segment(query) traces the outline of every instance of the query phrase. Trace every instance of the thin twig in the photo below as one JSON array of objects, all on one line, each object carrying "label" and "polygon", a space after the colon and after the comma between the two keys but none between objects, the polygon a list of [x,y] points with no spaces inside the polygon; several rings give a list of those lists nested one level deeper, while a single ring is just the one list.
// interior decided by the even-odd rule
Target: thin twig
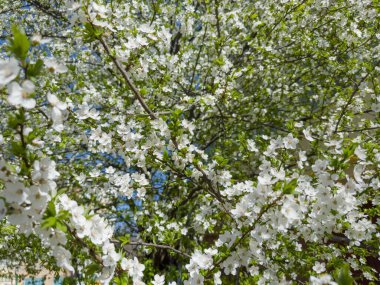
[{"label": "thin twig", "polygon": [[361,83],[365,81],[366,79],[370,74],[370,72],[368,72],[360,81],[359,83],[355,83],[355,85],[354,89],[351,94],[348,100],[344,106],[341,113],[340,114],[334,130],[334,133],[337,133],[341,121],[347,110],[347,109],[352,102],[353,99],[357,92],[359,91]]},{"label": "thin twig", "polygon": [[152,243],[140,242],[130,242],[127,244],[132,245],[143,246],[159,248],[164,249],[170,250],[184,256],[188,258],[191,258],[191,256],[186,253],[182,252],[181,251],[174,248],[170,246],[166,245],[156,244]]},{"label": "thin twig", "polygon": [[117,68],[121,73],[123,77],[134,94],[136,98],[145,111],[148,113],[152,120],[153,119],[158,119],[158,118],[149,107],[145,102],[142,96],[138,90],[135,86],[127,73],[118,59],[114,56],[113,56],[110,48],[107,43],[106,43],[102,37],[99,37],[99,40],[109,56],[116,66]]}]

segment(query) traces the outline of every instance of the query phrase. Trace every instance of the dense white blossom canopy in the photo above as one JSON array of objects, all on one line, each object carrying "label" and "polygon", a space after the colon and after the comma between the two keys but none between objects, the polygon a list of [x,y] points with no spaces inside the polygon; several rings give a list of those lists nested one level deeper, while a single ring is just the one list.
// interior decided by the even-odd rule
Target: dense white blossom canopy
[{"label": "dense white blossom canopy", "polygon": [[9,270],[24,265],[31,275],[43,267],[60,274],[65,271],[73,275],[72,284],[189,284],[379,284],[380,273],[380,1],[376,0],[104,0],[0,0],[0,258]]}]

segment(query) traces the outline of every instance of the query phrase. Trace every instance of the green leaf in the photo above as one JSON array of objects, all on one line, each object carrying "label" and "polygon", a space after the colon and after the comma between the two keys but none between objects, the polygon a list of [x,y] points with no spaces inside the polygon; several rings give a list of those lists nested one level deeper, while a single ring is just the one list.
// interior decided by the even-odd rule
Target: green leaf
[{"label": "green leaf", "polygon": [[130,241],[130,236],[131,235],[127,234],[124,236],[120,237],[120,238],[121,243],[122,241],[121,246],[125,246],[124,245],[129,243]]},{"label": "green leaf", "polygon": [[67,189],[65,188],[61,188],[61,189],[57,191],[57,193],[54,198],[55,199],[61,195],[67,192]]},{"label": "green leaf", "polygon": [[28,134],[29,135],[24,136],[24,138],[27,144],[31,144],[35,138],[36,139],[38,136],[38,130],[33,130],[33,131]]},{"label": "green leaf", "polygon": [[94,263],[93,263],[89,265],[88,265],[85,270],[86,271],[86,275],[90,276],[99,271],[100,267],[98,264]]},{"label": "green leaf", "polygon": [[191,169],[185,169],[185,174],[187,177],[191,177],[192,173],[193,173]]},{"label": "green leaf", "polygon": [[48,204],[48,206],[45,212],[45,215],[48,217],[55,217],[57,213],[56,214],[56,210],[55,205],[53,201],[50,201]]},{"label": "green leaf", "polygon": [[168,151],[165,149],[163,153],[163,159],[164,161],[168,161],[170,158]]},{"label": "green leaf", "polygon": [[43,221],[41,225],[43,229],[44,228],[48,228],[53,227],[56,225],[57,219],[54,217],[49,217]]},{"label": "green leaf", "polygon": [[35,64],[30,64],[28,67],[27,72],[27,76],[30,77],[34,77],[39,75],[43,67],[43,61],[40,59],[39,58]]},{"label": "green leaf", "polygon": [[114,284],[121,285],[127,285],[128,283],[128,277],[124,275],[117,277],[115,277],[113,281],[116,283]]},{"label": "green leaf", "polygon": [[94,26],[89,23],[85,23],[84,26],[85,26],[84,37],[84,42],[89,43],[93,42],[94,41],[101,35],[102,35],[103,31],[100,29]]},{"label": "green leaf", "polygon": [[57,216],[57,218],[61,219],[59,220],[64,220],[70,217],[70,215],[71,215],[69,211],[65,210],[61,210]]},{"label": "green leaf", "polygon": [[57,221],[56,224],[56,228],[60,230],[65,233],[67,232],[67,226],[63,223],[59,221]]},{"label": "green leaf", "polygon": [[19,157],[23,156],[25,154],[25,150],[21,142],[11,142],[11,152],[15,155]]},{"label": "green leaf", "polygon": [[341,269],[336,269],[335,272],[334,276],[335,280],[338,284],[339,285],[350,285],[354,284],[354,280],[351,275],[350,272],[349,267],[346,263],[345,265],[340,268]]},{"label": "green leaf", "polygon": [[142,96],[144,96],[148,94],[148,89],[144,87],[140,89],[140,92]]},{"label": "green leaf", "polygon": [[19,123],[18,119],[16,118],[18,117],[11,114],[8,119],[8,126],[13,129],[16,129]]},{"label": "green leaf", "polygon": [[290,181],[290,182],[285,184],[283,189],[283,193],[286,194],[293,194],[297,185],[297,180],[298,182],[297,178],[295,178]]},{"label": "green leaf", "polygon": [[15,25],[12,26],[12,31],[13,37],[14,38],[10,39],[10,44],[9,49],[17,58],[21,60],[25,60],[30,47],[30,42],[24,31],[20,29]]},{"label": "green leaf", "polygon": [[20,125],[22,125],[25,121],[25,116],[24,112],[21,112],[21,111],[14,114],[10,114],[8,118],[8,126],[13,129],[15,129]]}]

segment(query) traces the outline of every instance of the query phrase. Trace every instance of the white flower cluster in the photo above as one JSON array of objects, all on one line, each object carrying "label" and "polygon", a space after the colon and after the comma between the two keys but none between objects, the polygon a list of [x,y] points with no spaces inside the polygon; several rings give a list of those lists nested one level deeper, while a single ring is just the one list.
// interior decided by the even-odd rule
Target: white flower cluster
[{"label": "white flower cluster", "polygon": [[128,275],[132,278],[133,282],[134,285],[144,285],[145,283],[141,280],[143,276],[143,272],[145,268],[144,264],[139,263],[138,259],[135,257],[132,259],[122,258],[120,265],[123,270],[127,271]]},{"label": "white flower cluster", "polygon": [[[50,248],[52,254],[56,259],[58,265],[70,271],[74,271],[72,267],[69,263],[72,254],[62,246],[66,244],[66,236],[62,231],[52,228],[46,229],[41,227],[43,220],[43,215],[51,198],[56,192],[56,183],[54,182],[60,174],[55,170],[56,163],[48,158],[44,158],[34,162],[33,169],[31,176],[33,183],[30,187],[26,187],[23,182],[19,181],[6,164],[2,160],[0,163],[0,178],[4,183],[5,187],[0,194],[0,210],[2,218],[7,210],[7,219],[9,223],[16,225],[21,233],[28,235],[33,233],[39,236],[44,244]],[[5,203],[1,198],[5,199]]]},{"label": "white flower cluster", "polygon": [[[50,160],[49,158],[44,158],[39,161],[35,161],[33,166],[32,177],[33,184],[28,187],[15,175],[12,172],[9,167],[4,161],[0,161],[0,178],[4,183],[4,188],[0,195],[5,200],[7,207],[8,221],[13,224],[20,226],[20,230],[27,234],[34,232],[34,227],[40,223],[44,212],[48,203],[51,199],[51,195],[54,195],[56,190],[56,183],[53,181],[60,175],[55,169],[55,162]],[[6,210],[3,201],[1,211],[3,214]]]},{"label": "white flower cluster", "polygon": [[35,86],[32,81],[28,80],[23,81],[21,85],[13,80],[16,79],[19,74],[21,69],[18,62],[15,58],[10,58],[9,61],[0,60],[0,88],[7,85],[8,87],[8,102],[12,105],[18,107],[23,107],[26,109],[31,109],[35,107],[36,101],[31,96],[35,89]]},{"label": "white flower cluster", "polygon": [[15,58],[11,58],[8,60],[1,60],[0,63],[0,88],[4,87],[5,86],[15,79],[18,75],[21,69],[19,65],[17,60]]},{"label": "white flower cluster", "polygon": [[[20,84],[15,81],[21,70],[19,63],[15,58],[11,58],[7,61],[0,61],[0,89],[4,86],[8,86],[8,103],[18,108],[33,109],[36,105],[36,101],[34,98],[33,94],[36,88],[35,84],[30,80],[26,79]],[[67,107],[66,103],[60,101],[56,95],[49,93],[47,96],[48,102],[52,105],[51,118],[53,122],[53,128],[60,133],[63,129],[63,111],[65,111]],[[57,63],[53,58],[46,58],[44,61],[46,67],[51,71],[57,73],[63,73],[67,72],[67,67],[62,64]]]},{"label": "white flower cluster", "polygon": [[52,128],[59,132],[60,132],[64,129],[63,122],[63,113],[66,109],[67,108],[67,104],[59,100],[57,96],[49,93],[47,96],[47,98],[52,107],[51,116],[53,123]]},{"label": "white flower cluster", "polygon": [[187,269],[190,275],[190,277],[184,284],[188,285],[197,284],[203,284],[204,280],[204,277],[200,274],[200,270],[207,270],[211,268],[213,264],[213,260],[212,256],[216,254],[218,252],[215,250],[206,250],[205,254],[198,250],[194,250],[196,251],[192,254],[190,261],[190,263],[186,265],[186,269]]},{"label": "white flower cluster", "polygon": [[81,239],[88,238],[93,244],[102,248],[102,257],[103,271],[109,274],[102,274],[102,276],[108,276],[104,279],[108,279],[113,276],[113,272],[117,263],[121,258],[120,254],[116,252],[114,244],[110,242],[113,233],[113,229],[108,224],[105,219],[96,214],[87,217],[83,206],[77,204],[77,202],[69,198],[66,194],[62,194],[59,198],[58,209],[68,211],[70,214],[70,225],[75,231],[76,236]]},{"label": "white flower cluster", "polygon": [[[80,194],[95,203],[81,206],[66,195],[59,196],[57,206],[48,202],[56,193],[54,163],[43,159],[23,168],[23,178],[3,162],[1,167],[0,218],[6,217],[24,233],[35,233],[49,247],[59,266],[72,271],[74,257],[82,267],[93,261],[104,267],[100,279],[106,284],[117,272],[121,284],[126,274],[139,285],[158,268],[159,274],[166,274],[166,261],[157,268],[151,260],[154,245],[170,250],[170,265],[177,261],[176,254],[191,257],[187,265],[177,262],[179,272],[188,270],[186,284],[202,284],[213,275],[215,284],[230,282],[235,274],[242,283],[289,284],[307,280],[312,284],[336,284],[329,274],[333,263],[348,262],[351,268],[370,280],[366,258],[377,254],[379,223],[375,208],[380,204],[379,187],[380,148],[377,143],[379,125],[376,121],[380,108],[378,59],[380,34],[373,35],[379,16],[371,1],[322,1],[284,0],[208,1],[207,6],[201,1],[161,1],[159,6],[139,0],[123,1],[67,0],[52,8],[69,22],[47,46],[50,51],[70,63],[70,69],[50,58],[42,60],[50,75],[28,76],[28,68],[41,52],[34,48],[25,63],[12,58],[0,61],[0,86],[9,88],[4,94],[12,108],[3,108],[25,114],[28,121],[19,132],[29,133],[28,125],[41,129],[45,142],[28,144],[24,149],[34,157],[36,151],[67,161],[62,147],[75,162],[61,167],[62,184],[72,182],[74,192],[80,184]],[[135,257],[124,258],[124,248],[116,249],[107,217],[92,213],[90,208],[98,205],[108,213],[123,211],[120,216],[131,218],[126,224],[148,242],[138,246]],[[47,205],[65,221],[63,227],[39,227]],[[95,249],[78,256],[66,246],[69,241]],[[14,138],[7,133],[0,135],[5,151],[0,156],[9,157],[7,145]],[[166,276],[155,274],[149,284],[164,285]],[[36,11],[36,25],[42,24],[44,11]],[[38,35],[32,38],[32,44],[48,44]],[[53,124],[45,124],[43,117],[50,118]],[[122,200],[122,209],[116,206]]]},{"label": "white flower cluster", "polygon": [[[365,217],[356,211],[360,203],[355,196],[368,186],[364,181],[363,176],[365,166],[362,162],[355,166],[353,172],[355,180],[349,178],[346,184],[339,183],[337,174],[330,174],[331,169],[327,160],[317,159],[311,167],[314,179],[306,175],[288,177],[283,168],[277,169],[267,160],[263,159],[258,176],[257,186],[253,181],[242,182],[231,185],[223,183],[227,186],[221,193],[230,199],[237,199],[235,206],[230,212],[239,225],[252,225],[261,214],[261,210],[266,207],[261,202],[282,198],[278,202],[281,215],[273,209],[264,214],[266,222],[272,226],[257,225],[251,233],[250,250],[238,247],[221,265],[225,274],[235,275],[240,266],[247,266],[252,259],[265,261],[261,247],[262,242],[267,242],[269,247],[277,249],[279,245],[275,238],[280,233],[291,233],[295,236],[301,236],[305,240],[317,241],[334,231],[339,232],[337,226],[338,218],[352,225],[344,234],[358,246],[362,240],[370,240],[376,228]],[[207,267],[202,260],[207,260],[197,251],[193,260],[186,267],[192,277],[188,282],[203,284],[203,277],[199,275],[197,268]],[[220,235],[215,245],[220,248],[223,244],[230,248],[241,234],[236,228],[231,233],[227,232]],[[293,149],[298,140],[289,135],[285,139],[286,143],[279,139],[277,144],[273,139],[269,145],[271,155],[276,154],[275,150],[281,147],[288,149]],[[282,197],[276,195],[282,191],[273,191],[276,183],[281,182],[285,184],[297,181],[297,186],[293,185],[296,196],[287,194]],[[200,213],[195,217],[206,229],[209,225],[208,216],[212,211],[210,207],[202,208]],[[367,154],[360,146],[355,149],[355,155],[363,162]],[[310,278],[312,283],[323,282],[334,284],[331,280],[327,281],[327,275],[323,275],[319,279],[315,277]],[[264,274],[263,280],[275,280],[273,273]],[[322,266],[317,266],[313,268],[317,274],[323,272]],[[307,223],[300,227],[301,221],[306,218]],[[258,272],[248,268],[254,277]],[[336,190],[331,194],[332,188]],[[297,249],[301,246],[296,244]],[[293,231],[298,228],[298,232]]]}]

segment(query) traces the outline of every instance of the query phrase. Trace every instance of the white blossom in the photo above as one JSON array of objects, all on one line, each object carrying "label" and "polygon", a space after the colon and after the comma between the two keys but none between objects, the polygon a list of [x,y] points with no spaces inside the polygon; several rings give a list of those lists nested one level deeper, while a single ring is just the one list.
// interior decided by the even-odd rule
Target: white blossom
[{"label": "white blossom", "polygon": [[0,88],[1,88],[9,83],[17,77],[21,69],[18,62],[15,58],[11,58],[8,60],[0,60]]},{"label": "white blossom", "polygon": [[16,82],[11,82],[8,86],[8,94],[9,92],[8,101],[9,103],[17,107],[23,107],[27,109],[32,109],[35,107],[36,103],[35,99],[31,98],[30,95],[34,92],[35,88],[35,85],[29,80],[24,80],[21,86]]},{"label": "white blossom", "polygon": [[154,274],[154,280],[152,281],[152,285],[164,285],[165,283],[165,277],[164,275],[160,275],[156,274],[155,276]]},{"label": "white blossom", "polygon": [[45,60],[44,58],[44,63],[48,70],[54,73],[61,74],[61,73],[65,73],[69,70],[68,69],[65,65],[59,63],[54,59],[50,58],[46,58]]}]

